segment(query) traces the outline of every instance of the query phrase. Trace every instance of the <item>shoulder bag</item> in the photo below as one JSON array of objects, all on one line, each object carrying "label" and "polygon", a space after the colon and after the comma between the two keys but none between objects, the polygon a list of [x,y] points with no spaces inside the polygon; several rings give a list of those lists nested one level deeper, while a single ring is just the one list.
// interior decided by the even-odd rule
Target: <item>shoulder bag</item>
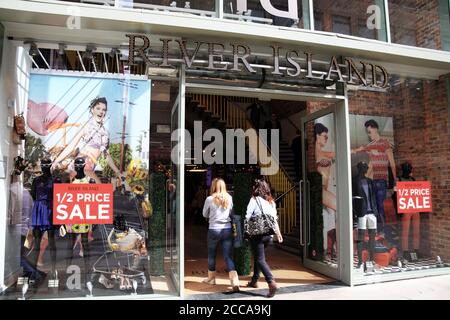
[{"label": "shoulder bag", "polygon": [[261,213],[260,215],[253,215],[247,220],[246,218],[244,225],[244,235],[246,239],[256,236],[260,236],[271,235],[275,234],[275,227],[276,225],[275,218],[271,215],[264,213],[264,212],[258,198],[256,198],[257,205],[260,209]]}]

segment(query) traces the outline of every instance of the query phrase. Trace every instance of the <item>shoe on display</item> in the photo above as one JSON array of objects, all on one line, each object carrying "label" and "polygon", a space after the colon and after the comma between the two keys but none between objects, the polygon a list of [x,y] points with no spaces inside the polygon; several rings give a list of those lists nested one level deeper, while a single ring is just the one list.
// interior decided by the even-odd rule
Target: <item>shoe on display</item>
[{"label": "shoe on display", "polygon": [[367,261],[366,264],[366,272],[374,272],[374,265],[372,261]]},{"label": "shoe on display", "polygon": [[104,286],[105,288],[110,289],[114,287],[114,285],[111,280],[108,279],[102,274],[99,278],[98,282]]},{"label": "shoe on display", "polygon": [[404,253],[403,254],[402,256],[404,260],[410,261],[411,257],[410,255],[410,251],[406,250],[402,252]]}]

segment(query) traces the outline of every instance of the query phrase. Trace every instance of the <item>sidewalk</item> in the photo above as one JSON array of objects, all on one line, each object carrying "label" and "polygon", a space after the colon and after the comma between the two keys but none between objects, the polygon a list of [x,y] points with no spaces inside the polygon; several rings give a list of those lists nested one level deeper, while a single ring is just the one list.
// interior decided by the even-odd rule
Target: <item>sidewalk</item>
[{"label": "sidewalk", "polygon": [[[376,284],[349,287],[338,282],[318,284],[309,284],[280,288],[279,293],[272,299],[279,300],[450,300],[450,275],[442,276],[425,277],[420,279],[402,280]],[[200,299],[253,300],[266,300],[267,289],[264,285],[261,289],[247,290],[241,293],[233,294],[219,293],[187,296],[186,298],[196,300]]]}]

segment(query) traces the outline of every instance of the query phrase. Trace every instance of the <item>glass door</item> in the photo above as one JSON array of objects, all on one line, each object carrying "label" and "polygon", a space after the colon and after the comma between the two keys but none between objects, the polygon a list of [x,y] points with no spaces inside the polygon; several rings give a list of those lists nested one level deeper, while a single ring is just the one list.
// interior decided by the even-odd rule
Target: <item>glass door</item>
[{"label": "glass door", "polygon": [[180,167],[179,163],[180,159],[177,149],[180,138],[179,134],[180,114],[180,110],[179,95],[171,109],[171,131],[172,137],[176,137],[176,139],[171,139],[172,160],[170,170],[166,182],[166,253],[169,261],[170,269],[175,284],[179,289],[179,248],[178,244],[179,240],[178,235],[178,227],[180,208],[179,204],[180,186],[180,178],[179,180]]},{"label": "glass door", "polygon": [[345,103],[338,103],[304,117],[302,121],[303,151],[303,178],[301,182],[302,204],[301,208],[302,220],[302,238],[304,265],[312,269],[336,279],[351,281],[348,275],[347,277],[351,246],[349,242],[351,217],[349,204],[350,198],[349,180],[350,176],[349,165],[349,154],[347,146],[347,135],[348,117],[346,113]]}]

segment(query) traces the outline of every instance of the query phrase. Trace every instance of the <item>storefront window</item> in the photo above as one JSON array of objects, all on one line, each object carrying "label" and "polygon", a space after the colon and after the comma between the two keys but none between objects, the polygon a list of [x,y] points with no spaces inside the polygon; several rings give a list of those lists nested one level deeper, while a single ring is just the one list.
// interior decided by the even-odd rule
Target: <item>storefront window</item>
[{"label": "storefront window", "polygon": [[449,262],[448,249],[442,241],[448,232],[441,223],[444,207],[439,204],[448,201],[448,191],[443,191],[449,183],[447,177],[442,177],[441,171],[448,169],[448,161],[444,160],[447,150],[440,145],[448,142],[446,118],[438,119],[434,115],[447,112],[447,99],[445,95],[436,99],[432,92],[445,92],[444,81],[431,82],[413,79],[403,79],[392,75],[390,88],[384,93],[363,91],[350,92],[349,96],[353,201],[354,272],[358,282],[368,281],[370,275],[399,275],[411,271],[430,270],[450,266]]},{"label": "storefront window", "polygon": [[314,16],[315,30],[331,32],[378,40],[387,41],[386,33],[385,13],[383,1],[379,0],[369,0],[353,2],[340,0],[336,1],[328,0],[314,0],[313,4],[314,12]]},{"label": "storefront window", "polygon": [[163,10],[170,9],[170,11],[188,12],[192,11],[193,14],[196,10],[200,10],[212,12],[215,11],[215,0],[191,0],[189,1],[181,0],[120,0],[120,7],[129,7],[149,9],[158,10]]},{"label": "storefront window", "polygon": [[449,8],[448,1],[432,0],[433,1],[420,2],[413,0],[388,0],[392,43],[395,43],[426,48],[433,49],[444,49],[441,40],[448,36],[448,29],[441,28],[440,20],[444,20],[448,26],[449,17],[448,12]]},{"label": "storefront window", "polygon": [[228,19],[253,22],[262,24],[280,26],[300,28],[309,28],[308,9],[308,1],[292,0],[274,0],[270,1],[266,0],[224,0],[224,17]]},{"label": "storefront window", "polygon": [[4,262],[16,277],[10,282],[3,296],[7,299],[68,298],[164,294],[175,295],[179,294],[179,237],[178,233],[179,213],[171,204],[179,200],[179,192],[170,186],[177,177],[172,168],[170,135],[180,123],[172,123],[171,111],[178,94],[178,81],[149,80],[144,77],[122,74],[81,73],[60,71],[56,73],[34,71],[30,74],[27,109],[24,113],[25,135],[25,152],[16,158],[10,186],[8,225],[21,231],[21,238],[9,242],[9,250],[16,253],[17,259]]}]

